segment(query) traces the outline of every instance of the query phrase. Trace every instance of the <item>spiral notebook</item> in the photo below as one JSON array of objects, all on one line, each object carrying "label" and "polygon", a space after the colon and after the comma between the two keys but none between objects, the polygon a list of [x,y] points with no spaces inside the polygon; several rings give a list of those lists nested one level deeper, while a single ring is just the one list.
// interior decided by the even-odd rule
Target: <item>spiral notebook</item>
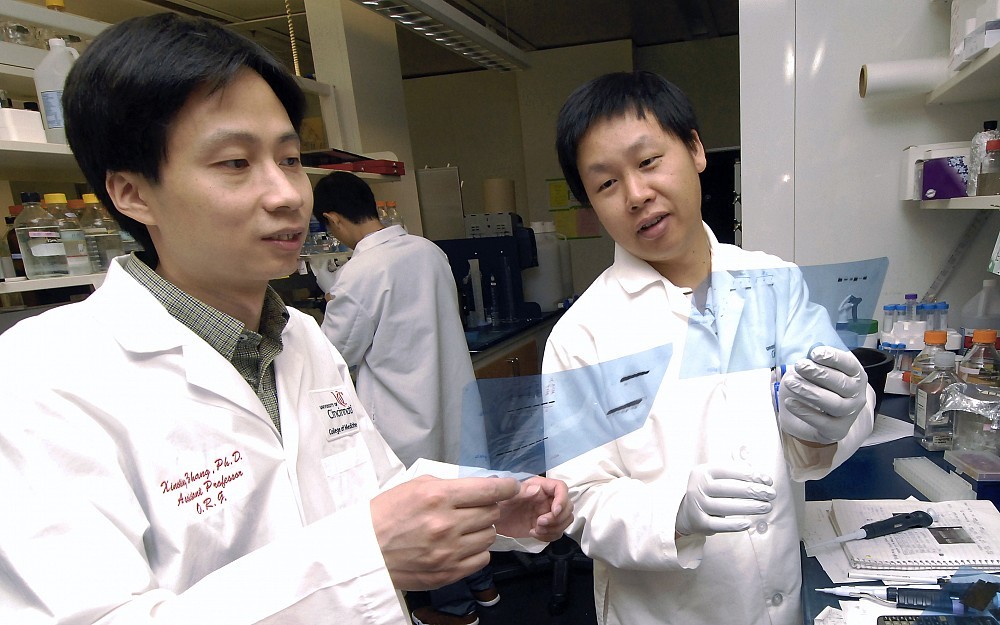
[{"label": "spiral notebook", "polygon": [[912,512],[919,509],[930,510],[935,520],[929,528],[915,528],[888,536],[844,542],[843,547],[851,567],[857,569],[941,569],[967,566],[987,570],[1000,569],[1000,513],[991,501],[985,500],[962,500],[939,502],[922,502],[895,500],[833,500],[830,515],[833,526],[839,535],[854,531],[871,522],[888,518],[896,514]]}]

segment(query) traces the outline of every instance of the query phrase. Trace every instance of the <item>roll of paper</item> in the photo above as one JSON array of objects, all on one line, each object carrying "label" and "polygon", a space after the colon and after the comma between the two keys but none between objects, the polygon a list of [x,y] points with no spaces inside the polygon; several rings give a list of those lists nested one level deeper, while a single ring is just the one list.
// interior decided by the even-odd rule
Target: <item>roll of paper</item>
[{"label": "roll of paper", "polygon": [[485,212],[490,213],[516,213],[515,190],[515,185],[514,181],[510,179],[494,178],[484,179],[484,204]]},{"label": "roll of paper", "polygon": [[900,61],[877,63],[870,63],[862,65],[859,78],[859,94],[861,98],[880,95],[913,95],[929,93],[947,79],[949,74],[947,58],[927,58]]}]

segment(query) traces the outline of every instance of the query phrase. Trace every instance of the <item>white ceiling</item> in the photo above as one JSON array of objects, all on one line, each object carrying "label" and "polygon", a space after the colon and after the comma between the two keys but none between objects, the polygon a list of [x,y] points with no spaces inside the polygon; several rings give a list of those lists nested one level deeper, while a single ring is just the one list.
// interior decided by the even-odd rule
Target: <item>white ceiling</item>
[{"label": "white ceiling", "polygon": [[[451,4],[517,46],[528,51],[632,38],[636,46],[655,45],[738,34],[738,0],[446,0]],[[68,11],[106,22],[116,22],[130,16],[171,10],[214,18],[230,24],[254,38],[290,63],[291,59],[285,0],[65,0]],[[403,77],[411,77],[476,70],[479,66],[402,28],[397,28]],[[304,14],[304,0],[287,0],[299,48],[303,75],[312,72],[308,43],[310,35]],[[43,6],[45,0],[25,0]]]}]

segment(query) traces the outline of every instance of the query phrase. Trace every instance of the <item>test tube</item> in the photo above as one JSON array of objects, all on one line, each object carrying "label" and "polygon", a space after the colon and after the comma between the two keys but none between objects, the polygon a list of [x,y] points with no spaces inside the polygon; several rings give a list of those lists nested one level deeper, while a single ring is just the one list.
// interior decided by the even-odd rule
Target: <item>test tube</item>
[{"label": "test tube", "polygon": [[905,321],[914,321],[918,319],[916,317],[917,293],[909,293],[904,295],[905,306],[904,304],[905,316]]},{"label": "test tube", "polygon": [[935,311],[937,318],[937,324],[935,329],[946,330],[949,328],[948,324],[949,304],[943,301],[941,302],[937,302]]},{"label": "test tube", "polygon": [[906,316],[907,308],[905,304],[895,304],[896,314],[896,321],[897,323],[908,320]]},{"label": "test tube", "polygon": [[895,320],[895,306],[891,304],[883,305],[883,326],[882,331],[889,334],[892,330]]},{"label": "test tube", "polygon": [[929,328],[931,320],[928,317],[928,304],[924,303],[917,303],[915,306],[915,314],[916,312],[915,321],[923,321],[927,323]]}]

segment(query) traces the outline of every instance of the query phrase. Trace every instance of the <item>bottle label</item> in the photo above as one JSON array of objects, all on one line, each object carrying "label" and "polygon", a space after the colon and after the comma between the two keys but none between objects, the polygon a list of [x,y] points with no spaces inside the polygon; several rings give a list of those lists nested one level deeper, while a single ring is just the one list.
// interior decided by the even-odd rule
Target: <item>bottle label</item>
[{"label": "bottle label", "polygon": [[42,104],[42,109],[44,113],[46,126],[50,129],[59,128],[63,128],[65,124],[61,101],[63,90],[45,91],[41,92]]},{"label": "bottle label", "polygon": [[927,412],[926,408],[927,404],[927,391],[919,388],[916,392],[915,401],[915,419],[916,427],[922,431],[926,429],[927,416]]}]

